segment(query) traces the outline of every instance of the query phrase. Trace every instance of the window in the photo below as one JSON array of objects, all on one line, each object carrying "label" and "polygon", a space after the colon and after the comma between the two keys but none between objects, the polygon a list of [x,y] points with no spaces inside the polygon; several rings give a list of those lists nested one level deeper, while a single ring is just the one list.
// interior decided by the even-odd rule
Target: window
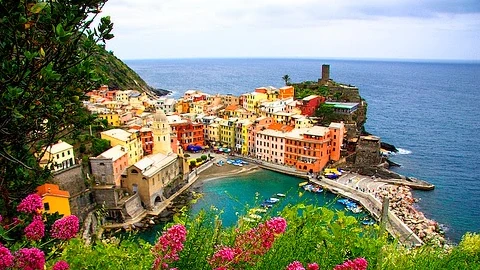
[{"label": "window", "polygon": [[49,211],[50,209],[48,201],[47,203],[44,203],[44,207],[45,211]]},{"label": "window", "polygon": [[62,152],[62,157],[65,157],[65,152]]},{"label": "window", "polygon": [[133,174],[138,174],[138,171],[136,169],[132,169],[131,172]]}]

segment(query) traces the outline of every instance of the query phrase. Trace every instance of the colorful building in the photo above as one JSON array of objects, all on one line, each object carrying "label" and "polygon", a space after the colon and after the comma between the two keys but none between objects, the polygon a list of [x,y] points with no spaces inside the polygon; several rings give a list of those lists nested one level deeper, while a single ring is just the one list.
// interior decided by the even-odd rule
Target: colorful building
[{"label": "colorful building", "polygon": [[142,144],[138,132],[131,133],[121,129],[112,129],[105,131],[101,132],[101,138],[110,141],[112,147],[119,145],[124,147],[125,151],[127,151],[129,156],[129,164],[133,164],[139,161],[143,157],[143,153]]},{"label": "colorful building", "polygon": [[265,117],[258,117],[260,118],[256,118],[248,128],[248,155],[254,157],[256,157],[256,143],[255,145],[256,137],[256,133],[267,128],[270,125],[275,122],[273,118]]},{"label": "colorful building", "polygon": [[317,95],[311,95],[306,97],[299,101],[299,107],[301,111],[301,114],[307,116],[314,116],[316,110],[324,101],[325,103],[325,98]]},{"label": "colorful building", "polygon": [[[167,154],[172,152],[172,145],[173,141],[171,139],[171,134],[176,132],[173,131],[168,119],[164,112],[161,110],[157,110],[155,114],[154,114],[152,126],[153,143],[152,154],[160,153]],[[175,144],[176,147],[176,141]]]},{"label": "colorful building", "polygon": [[100,185],[111,185],[115,186],[120,187],[121,182],[121,176],[124,171],[129,165],[128,160],[128,154],[124,147],[125,146],[117,145],[95,157],[91,157],[90,162],[92,174],[96,183]]},{"label": "colorful building", "polygon": [[127,170],[126,177],[122,179],[122,187],[127,189],[132,194],[138,193],[142,202],[142,205],[147,209],[153,209],[170,196],[169,192],[166,190],[169,186],[173,188],[177,182],[174,181],[183,181],[179,174],[180,174],[180,168],[177,154],[171,153],[167,155],[160,153],[145,157],[131,166]]},{"label": "colorful building", "polygon": [[281,99],[294,98],[294,87],[292,86],[283,86],[285,87],[281,87],[278,91],[279,93],[278,98]]},{"label": "colorful building", "polygon": [[248,154],[248,137],[249,133],[248,130],[249,126],[253,123],[250,120],[246,119],[241,119],[243,120],[239,120],[236,124],[235,131],[235,149],[239,154],[246,155]]},{"label": "colorful building", "polygon": [[[316,126],[310,128],[294,129],[286,136],[285,153],[285,165],[295,166],[297,170],[308,172],[317,173],[323,170],[330,160],[338,160],[340,157],[339,153],[343,141],[342,130],[343,123],[332,126],[331,128]],[[333,147],[336,153],[338,150],[338,155],[334,154]]]},{"label": "colorful building", "polygon": [[247,110],[251,112],[256,112],[256,109],[261,101],[263,100],[267,100],[267,94],[263,93],[256,92],[253,92],[245,94],[245,102],[243,103],[243,107]]},{"label": "colorful building", "polygon": [[232,148],[230,149],[235,149],[235,131],[236,123],[238,120],[238,118],[228,118],[230,119],[225,119],[220,122],[219,132],[220,142],[222,146]]},{"label": "colorful building", "polygon": [[71,215],[70,205],[69,203],[70,195],[68,191],[60,190],[58,185],[48,183],[37,187],[37,193],[42,199],[43,204],[43,208],[42,212],[53,214],[57,212],[61,215],[66,216]]},{"label": "colorful building", "polygon": [[256,158],[269,162],[272,162],[277,164],[284,165],[285,163],[285,137],[289,132],[293,130],[293,127],[277,123],[273,123],[266,129],[257,132],[256,135],[255,145],[256,147]]},{"label": "colorful building", "polygon": [[167,116],[168,122],[170,125],[173,133],[175,133],[180,146],[185,150],[187,146],[191,144],[194,145],[204,146],[205,141],[204,140],[204,128],[203,123],[192,122],[190,119],[184,119],[177,115],[171,115]]},{"label": "colorful building", "polygon": [[76,164],[73,150],[73,146],[65,142],[59,141],[59,142],[46,148],[45,153],[40,162],[40,166],[43,168],[47,167],[51,170],[57,172],[68,168]]}]

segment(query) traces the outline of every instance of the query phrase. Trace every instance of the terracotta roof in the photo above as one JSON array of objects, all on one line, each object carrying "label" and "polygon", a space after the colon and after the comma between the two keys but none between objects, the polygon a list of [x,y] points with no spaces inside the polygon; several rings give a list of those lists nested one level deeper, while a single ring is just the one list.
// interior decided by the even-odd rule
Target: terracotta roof
[{"label": "terracotta roof", "polygon": [[37,194],[42,197],[46,196],[47,195],[70,198],[70,195],[68,191],[66,191],[60,190],[58,185],[52,184],[47,184],[49,183],[37,187]]},{"label": "terracotta roof", "polygon": [[294,127],[286,125],[284,125],[280,123],[273,123],[267,127],[269,128],[267,129],[277,130],[275,131],[289,132],[293,130],[294,128]]},{"label": "terracotta roof", "polygon": [[239,105],[231,104],[233,105],[229,105],[224,109],[227,111],[236,111],[234,110],[238,109]]}]

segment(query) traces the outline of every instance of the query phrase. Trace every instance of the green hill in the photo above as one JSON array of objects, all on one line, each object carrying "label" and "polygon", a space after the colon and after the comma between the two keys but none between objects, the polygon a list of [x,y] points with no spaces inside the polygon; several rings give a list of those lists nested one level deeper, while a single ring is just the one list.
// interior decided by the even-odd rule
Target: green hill
[{"label": "green hill", "polygon": [[112,53],[100,47],[98,51],[98,58],[95,62],[95,67],[101,76],[105,78],[110,89],[131,90],[135,90],[143,92],[154,93],[161,96],[169,94],[171,91],[160,89],[156,89],[150,86],[134,71]]}]

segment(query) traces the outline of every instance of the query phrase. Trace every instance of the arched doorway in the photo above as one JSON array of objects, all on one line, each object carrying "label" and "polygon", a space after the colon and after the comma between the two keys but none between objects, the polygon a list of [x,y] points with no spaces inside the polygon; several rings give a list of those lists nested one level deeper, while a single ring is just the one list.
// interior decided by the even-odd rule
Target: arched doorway
[{"label": "arched doorway", "polygon": [[155,198],[154,205],[157,206],[161,203],[162,199],[161,200],[160,196],[158,196]]},{"label": "arched doorway", "polygon": [[305,170],[307,170],[307,166],[305,164],[303,168]]}]

